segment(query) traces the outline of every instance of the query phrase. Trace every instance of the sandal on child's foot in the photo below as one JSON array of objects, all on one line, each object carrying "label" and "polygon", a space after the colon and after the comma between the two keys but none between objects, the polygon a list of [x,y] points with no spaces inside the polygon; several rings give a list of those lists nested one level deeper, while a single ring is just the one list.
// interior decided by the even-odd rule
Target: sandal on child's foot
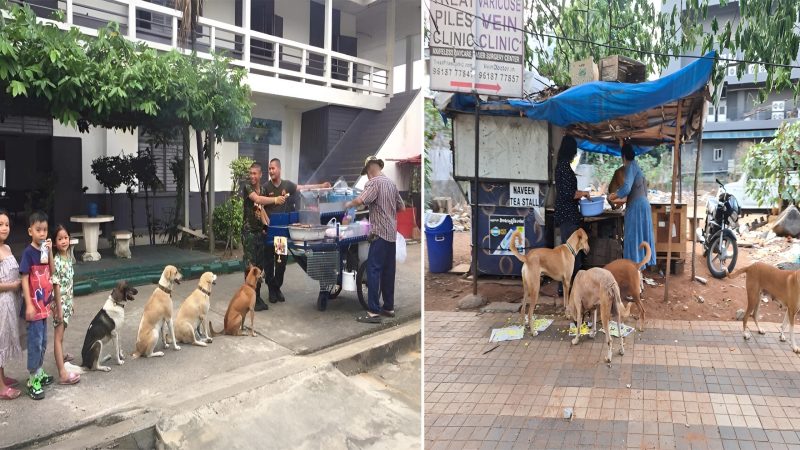
[{"label": "sandal on child's foot", "polygon": [[59,385],[73,385],[79,382],[80,380],[80,375],[76,373],[70,372],[68,372],[68,376],[66,380],[59,380]]},{"label": "sandal on child's foot", "polygon": [[21,392],[21,391],[13,388],[9,386],[7,386],[4,390],[0,391],[0,399],[9,400],[15,399],[20,396]]}]

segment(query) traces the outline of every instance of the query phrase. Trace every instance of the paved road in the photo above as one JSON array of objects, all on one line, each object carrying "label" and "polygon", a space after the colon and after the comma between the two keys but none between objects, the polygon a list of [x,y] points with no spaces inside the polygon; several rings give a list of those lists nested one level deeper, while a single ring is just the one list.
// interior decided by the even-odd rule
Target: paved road
[{"label": "paved road", "polygon": [[[383,327],[358,323],[354,319],[362,310],[354,294],[342,293],[339,299],[331,301],[325,313],[316,310],[316,292],[318,288],[297,265],[290,266],[286,274],[285,293],[288,301],[270,306],[270,310],[256,313],[255,327],[258,337],[238,337],[220,336],[207,348],[182,345],[180,352],[167,348],[165,357],[133,360],[128,358],[122,367],[111,362],[112,372],[94,372],[83,375],[81,382],[74,386],[53,386],[46,388],[46,400],[34,401],[26,397],[0,403],[0,447],[26,442],[78,427],[121,411],[132,417],[155,406],[158,402],[193,396],[199,385],[208,392],[229,387],[235,378],[263,374],[266,379],[284,366],[295,364],[300,355],[308,354],[384,330],[389,330],[420,316],[420,245],[410,245],[408,261],[399,266],[397,285],[397,319],[385,322]],[[109,294],[103,293],[76,298],[76,311],[66,335],[65,343],[67,351],[79,356],[86,328]],[[140,287],[137,299],[126,306],[126,319],[121,331],[122,348],[125,356],[132,353],[144,304],[154,289],[153,285]],[[217,329],[221,328],[222,318],[230,298],[241,284],[243,277],[239,275],[222,275],[213,290],[210,317]],[[175,307],[196,287],[196,280],[189,280],[174,288],[173,299]],[[26,373],[24,359],[6,366],[6,375],[22,379]],[[52,329],[49,324],[48,352],[45,357],[45,371],[56,374],[52,350]],[[120,416],[117,420],[127,420],[129,416]]]},{"label": "paved road", "polygon": [[[483,353],[497,345],[488,343],[491,328],[505,326],[508,315],[428,311],[425,318],[425,447],[430,449],[573,448],[723,449],[784,448],[800,449],[800,357],[792,352],[789,343],[778,342],[777,324],[765,324],[767,334],[746,342],[741,337],[741,323],[727,322],[648,321],[646,331],[626,340],[624,357],[615,354],[611,367],[603,363],[604,343],[587,339],[573,347],[562,331],[567,322],[559,319],[545,332],[536,337],[502,343],[489,353]],[[564,408],[573,408],[575,417],[569,422],[563,419]]]},{"label": "paved road", "polygon": [[396,449],[418,450],[421,444],[420,371],[420,353],[400,355],[399,361],[381,365],[364,374],[348,377],[330,366],[311,369],[260,388],[190,412],[174,416],[158,425],[166,445],[170,448],[277,448],[314,449],[327,448]]}]

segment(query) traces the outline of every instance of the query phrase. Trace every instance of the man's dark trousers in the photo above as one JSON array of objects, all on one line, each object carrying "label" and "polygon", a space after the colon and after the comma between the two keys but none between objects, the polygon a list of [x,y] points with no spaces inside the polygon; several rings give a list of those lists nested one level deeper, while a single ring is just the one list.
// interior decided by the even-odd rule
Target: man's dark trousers
[{"label": "man's dark trousers", "polygon": [[[396,265],[396,243],[387,241],[377,236],[374,241],[370,244],[367,263],[368,305],[369,311],[377,315],[383,310],[390,311],[394,310],[394,288]],[[381,295],[383,299],[383,305],[381,308],[380,301]]]}]

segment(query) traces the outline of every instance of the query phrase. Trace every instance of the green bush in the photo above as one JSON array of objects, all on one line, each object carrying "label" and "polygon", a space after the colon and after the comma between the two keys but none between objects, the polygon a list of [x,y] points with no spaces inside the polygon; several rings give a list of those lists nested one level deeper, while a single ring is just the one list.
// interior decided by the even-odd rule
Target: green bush
[{"label": "green bush", "polygon": [[234,195],[213,210],[213,230],[216,238],[221,239],[226,241],[226,250],[240,243],[240,233],[243,227],[243,199],[237,195]]}]

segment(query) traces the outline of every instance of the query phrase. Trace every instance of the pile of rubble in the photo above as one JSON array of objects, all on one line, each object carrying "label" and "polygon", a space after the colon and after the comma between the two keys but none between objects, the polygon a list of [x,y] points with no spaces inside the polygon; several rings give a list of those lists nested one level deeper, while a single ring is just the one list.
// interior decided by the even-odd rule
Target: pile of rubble
[{"label": "pile of rubble", "polygon": [[471,215],[471,210],[469,206],[465,204],[461,204],[454,206],[450,209],[449,213],[453,221],[454,229],[456,231],[470,231],[472,222]]}]

